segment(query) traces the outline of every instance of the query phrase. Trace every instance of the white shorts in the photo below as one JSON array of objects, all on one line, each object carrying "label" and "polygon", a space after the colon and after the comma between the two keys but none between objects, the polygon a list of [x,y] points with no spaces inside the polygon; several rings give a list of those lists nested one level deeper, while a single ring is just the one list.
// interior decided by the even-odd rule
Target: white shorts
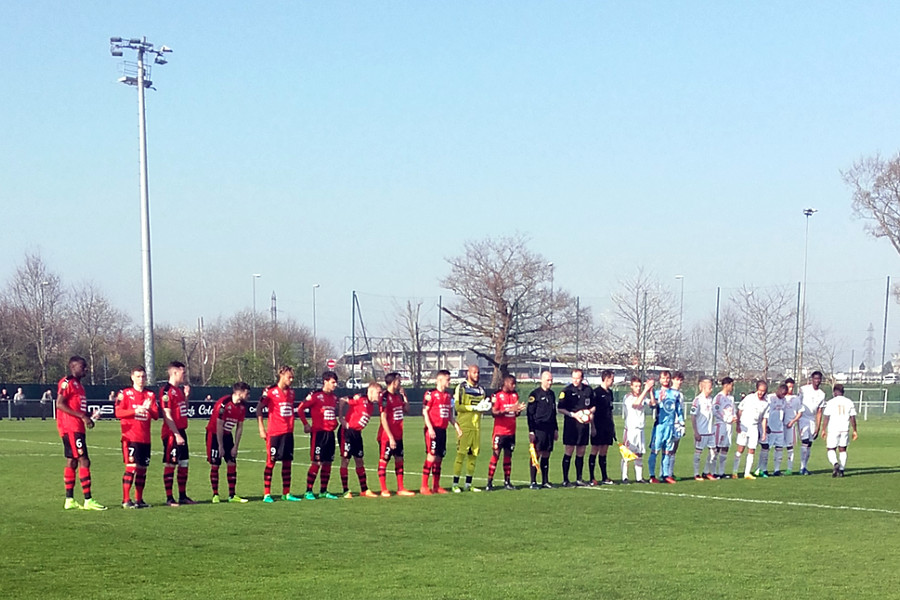
[{"label": "white shorts", "polygon": [[700,434],[701,439],[698,441],[695,440],[695,449],[699,451],[708,448],[716,448],[716,436],[711,433],[709,434]]},{"label": "white shorts", "polygon": [[784,438],[784,442],[786,447],[793,447],[795,442],[795,427],[785,427],[783,434]]},{"label": "white shorts", "polygon": [[625,439],[624,443],[626,447],[633,452],[641,455],[646,452],[644,434],[644,429],[642,428],[625,429]]},{"label": "white shorts", "polygon": [[832,450],[841,447],[847,447],[849,440],[849,431],[831,432],[830,430],[827,435],[826,444],[827,449]]},{"label": "white shorts", "polygon": [[732,429],[730,424],[720,423],[715,424],[714,436],[715,446],[721,448],[729,448],[731,444],[731,437]]},{"label": "white shorts", "polygon": [[815,434],[815,421],[811,419],[801,418],[798,423],[800,430],[800,439],[806,441],[813,441]]},{"label": "white shorts", "polygon": [[745,447],[749,449],[754,449],[758,446],[759,431],[757,426],[752,426],[748,429],[745,425],[739,425],[739,431],[736,442],[736,445]]},{"label": "white shorts", "polygon": [[765,443],[771,447],[780,448],[784,448],[784,432],[774,432],[770,431],[767,434]]}]

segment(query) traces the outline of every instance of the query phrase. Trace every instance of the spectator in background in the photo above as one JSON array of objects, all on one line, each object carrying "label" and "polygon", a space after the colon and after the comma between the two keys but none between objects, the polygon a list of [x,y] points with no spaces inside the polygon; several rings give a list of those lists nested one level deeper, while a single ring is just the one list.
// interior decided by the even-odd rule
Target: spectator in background
[{"label": "spectator in background", "polygon": [[4,387],[0,392],[0,420],[2,420],[4,411],[3,410],[3,401],[5,400],[7,403],[7,409],[8,411],[9,400],[9,396],[7,391]]},{"label": "spectator in background", "polygon": [[25,401],[25,396],[21,388],[17,388],[17,391],[13,398],[14,407],[15,411],[15,416],[17,421],[21,420],[24,421],[25,419],[24,413]]},{"label": "spectator in background", "polygon": [[48,389],[44,393],[41,398],[40,402],[41,414],[41,419],[46,420],[47,416],[49,416],[50,403],[52,402],[52,391]]},{"label": "spectator in background", "polygon": [[110,393],[108,399],[111,402],[115,402],[116,400],[116,392],[114,391],[110,391]]}]

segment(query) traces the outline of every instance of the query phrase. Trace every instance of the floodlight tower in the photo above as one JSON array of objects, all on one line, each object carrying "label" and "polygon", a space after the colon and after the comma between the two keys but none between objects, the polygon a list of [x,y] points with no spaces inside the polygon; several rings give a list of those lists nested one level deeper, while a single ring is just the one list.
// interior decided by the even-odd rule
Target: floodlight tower
[{"label": "floodlight tower", "polygon": [[802,378],[803,372],[803,358],[805,337],[806,317],[807,285],[808,250],[809,228],[809,218],[819,210],[812,208],[806,208],[802,211],[806,218],[805,223],[805,232],[804,253],[803,276],[800,315],[799,338],[799,347],[797,355],[797,376]]},{"label": "floodlight tower", "polygon": [[126,39],[119,37],[110,37],[110,54],[115,57],[122,57],[124,48],[137,51],[137,64],[125,63],[122,76],[118,81],[127,85],[136,86],[138,90],[140,177],[141,196],[140,200],[142,241],[142,275],[144,330],[144,358],[148,381],[151,386],[155,383],[152,295],[149,213],[147,170],[147,154],[144,89],[153,86],[149,76],[149,67],[145,67],[144,60],[145,54],[152,55],[156,64],[163,65],[167,63],[164,54],[173,52],[171,48],[163,46],[157,49],[143,37]]}]

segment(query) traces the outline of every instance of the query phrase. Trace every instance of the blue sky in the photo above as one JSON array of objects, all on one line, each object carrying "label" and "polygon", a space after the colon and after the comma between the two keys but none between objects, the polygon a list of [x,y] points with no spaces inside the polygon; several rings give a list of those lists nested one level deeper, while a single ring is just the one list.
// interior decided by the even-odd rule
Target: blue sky
[{"label": "blue sky", "polygon": [[262,307],[275,289],[281,311],[309,323],[313,283],[318,282],[318,331],[338,343],[348,334],[351,289],[370,294],[370,314],[389,309],[388,297],[437,297],[447,257],[461,252],[463,240],[520,231],[556,266],[555,281],[601,312],[609,309],[609,294],[641,264],[675,286],[674,274],[684,274],[686,323],[713,311],[716,286],[795,284],[802,277],[804,207],[817,207],[810,229],[810,310],[861,351],[869,321],[880,331],[885,275],[900,274],[900,259],[887,242],[868,239],[850,211],[850,195],[839,174],[863,154],[898,152],[900,44],[896,32],[900,6],[890,2],[738,5],[717,2],[267,3],[184,3],[28,2],[7,6],[0,27],[0,115],[0,205],[3,209],[0,279],[6,280],[26,250],[37,249],[69,282],[92,277],[139,323],[141,316],[136,90],[116,83],[120,60],[108,55],[109,36],[139,37],[175,48],[169,64],[152,72],[157,91],[147,92],[156,320],[188,324],[251,305],[251,273],[259,272],[258,304]]}]

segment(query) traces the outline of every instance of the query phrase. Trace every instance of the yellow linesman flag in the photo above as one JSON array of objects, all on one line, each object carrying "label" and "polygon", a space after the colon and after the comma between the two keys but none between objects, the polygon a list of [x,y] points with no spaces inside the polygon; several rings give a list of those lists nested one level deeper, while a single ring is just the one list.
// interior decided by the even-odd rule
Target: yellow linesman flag
[{"label": "yellow linesman flag", "polygon": [[619,451],[623,459],[627,461],[631,461],[636,459],[638,456],[623,444],[619,444]]},{"label": "yellow linesman flag", "polygon": [[535,444],[530,442],[529,449],[531,460],[532,465],[536,468],[540,468],[539,462],[535,448]]}]

